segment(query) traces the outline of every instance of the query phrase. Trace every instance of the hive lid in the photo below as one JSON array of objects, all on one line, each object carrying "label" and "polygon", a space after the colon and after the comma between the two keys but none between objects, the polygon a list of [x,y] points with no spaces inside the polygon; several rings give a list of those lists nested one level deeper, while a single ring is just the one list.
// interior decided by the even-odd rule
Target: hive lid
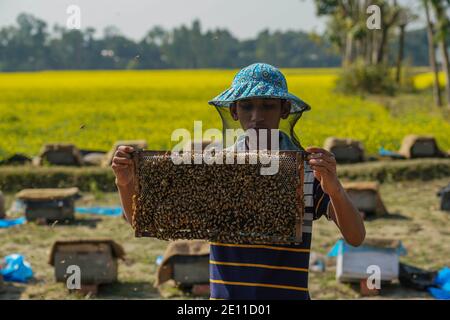
[{"label": "hive lid", "polygon": [[52,188],[44,189],[24,189],[16,194],[16,198],[23,200],[48,200],[61,199],[75,196],[79,193],[79,189],[75,187],[73,188],[60,188],[50,189]]},{"label": "hive lid", "polygon": [[111,247],[113,256],[116,258],[124,259],[125,255],[125,252],[122,246],[113,240],[109,239],[98,238],[96,239],[83,239],[65,240],[61,240],[55,241],[51,249],[48,263],[49,262],[50,265],[54,265],[54,257],[58,247],[68,245],[93,244],[106,244]]},{"label": "hive lid", "polygon": [[368,246],[377,248],[390,249],[395,249],[399,248],[402,244],[403,243],[399,240],[394,239],[374,238],[367,238],[363,243],[364,246]]},{"label": "hive lid", "polygon": [[340,238],[330,250],[327,255],[329,257],[336,257],[339,255],[344,253],[350,249],[355,252],[355,251],[360,252],[371,251],[375,249],[378,250],[386,250],[393,251],[399,255],[405,255],[407,252],[403,245],[401,240],[392,239],[376,238],[366,238],[363,243],[363,244],[357,247],[354,247],[346,243],[344,239]]},{"label": "hive lid", "polygon": [[379,186],[378,182],[364,181],[360,181],[362,182],[347,182],[343,183],[343,187],[347,190],[369,190],[378,191],[379,187]]},{"label": "hive lid", "polygon": [[359,148],[363,151],[363,146],[361,141],[349,138],[328,137],[324,142],[324,149],[325,149],[329,151],[333,148],[336,147],[347,147],[351,146],[354,147]]}]

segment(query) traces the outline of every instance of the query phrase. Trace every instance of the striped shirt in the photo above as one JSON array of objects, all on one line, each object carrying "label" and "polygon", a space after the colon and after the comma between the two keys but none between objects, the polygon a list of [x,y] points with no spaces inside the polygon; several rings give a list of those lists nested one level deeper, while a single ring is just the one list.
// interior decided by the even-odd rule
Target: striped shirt
[{"label": "striped shirt", "polygon": [[210,243],[210,299],[296,299],[305,300],[309,299],[308,284],[308,273],[313,221],[324,215],[330,220],[328,212],[329,196],[322,191],[319,181],[313,177],[313,172],[305,160],[304,196],[305,208],[302,230],[302,244],[281,245],[273,244],[262,245],[250,244],[240,244]]}]

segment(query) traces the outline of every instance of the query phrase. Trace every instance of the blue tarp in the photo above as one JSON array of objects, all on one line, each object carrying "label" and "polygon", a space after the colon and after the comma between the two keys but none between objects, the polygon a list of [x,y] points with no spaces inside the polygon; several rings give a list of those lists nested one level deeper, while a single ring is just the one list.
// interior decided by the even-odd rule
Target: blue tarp
[{"label": "blue tarp", "polygon": [[98,215],[115,216],[121,216],[122,214],[122,208],[119,206],[115,207],[76,207],[75,209],[76,213],[83,214],[94,214]]},{"label": "blue tarp", "polygon": [[378,152],[380,156],[383,156],[395,158],[404,158],[404,156],[396,152],[388,150],[382,147],[380,147]]},{"label": "blue tarp", "polygon": [[1,219],[0,222],[0,228],[8,228],[16,225],[20,225],[25,223],[26,222],[26,218],[24,217],[19,217],[21,218],[11,219]]},{"label": "blue tarp", "polygon": [[[339,255],[340,254],[342,254],[350,249],[353,251],[359,251],[378,250],[386,250],[382,248],[377,248],[366,246],[364,244],[359,247],[354,247],[348,244],[342,239],[339,239],[335,244],[328,253],[327,256],[330,257],[335,257]],[[406,255],[407,251],[406,250],[400,242],[399,246],[396,250],[398,255]]]},{"label": "blue tarp", "polygon": [[437,287],[429,287],[428,290],[432,296],[436,298],[436,299],[445,300],[450,300],[450,269],[449,267],[445,267],[438,271],[438,272],[435,278],[434,283]]},{"label": "blue tarp", "polygon": [[31,278],[33,277],[33,272],[30,264],[26,261],[23,255],[17,254],[12,254],[4,257],[5,267],[2,269],[0,269],[0,274],[2,274],[4,281],[25,283]]}]

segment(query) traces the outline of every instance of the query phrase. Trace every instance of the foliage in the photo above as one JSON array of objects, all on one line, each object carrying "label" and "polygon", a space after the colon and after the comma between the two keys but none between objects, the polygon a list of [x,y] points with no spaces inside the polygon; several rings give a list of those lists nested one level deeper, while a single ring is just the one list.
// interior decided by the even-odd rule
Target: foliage
[{"label": "foliage", "polygon": [[362,63],[355,63],[343,69],[337,82],[337,90],[341,92],[349,94],[360,93],[382,94],[393,95],[396,90],[396,85],[395,80],[389,68],[383,65],[372,65],[366,66]]},{"label": "foliage", "polygon": [[[18,16],[16,25],[6,26],[0,29],[0,71],[28,71],[50,69],[56,70],[65,69],[157,69],[170,68],[174,69],[199,68],[238,68],[256,61],[263,61],[282,67],[335,67],[341,65],[341,57],[333,50],[331,43],[340,40],[332,38],[330,42],[327,36],[299,31],[274,31],[263,30],[253,39],[239,40],[226,29],[202,30],[200,23],[196,20],[189,26],[184,25],[170,30],[157,26],[152,27],[143,38],[136,41],[128,38],[112,27],[106,28],[102,37],[94,36],[96,32],[92,27],[81,30],[69,30],[57,25],[52,28],[52,33],[45,22],[31,15],[22,14]],[[424,30],[414,30],[406,33],[405,56],[410,58],[414,65],[428,65],[426,33]],[[337,21],[333,30],[342,30],[341,22]]]}]

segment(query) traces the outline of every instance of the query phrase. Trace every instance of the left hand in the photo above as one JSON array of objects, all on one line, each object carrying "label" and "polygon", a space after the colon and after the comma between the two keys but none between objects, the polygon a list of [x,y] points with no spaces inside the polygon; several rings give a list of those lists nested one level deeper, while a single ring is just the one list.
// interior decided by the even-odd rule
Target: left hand
[{"label": "left hand", "polygon": [[305,150],[310,154],[307,159],[310,166],[314,173],[315,178],[320,182],[323,191],[329,195],[335,194],[340,191],[341,185],[339,181],[337,176],[336,165],[336,161],[334,155],[330,152],[322,148],[314,147],[310,147]]}]

